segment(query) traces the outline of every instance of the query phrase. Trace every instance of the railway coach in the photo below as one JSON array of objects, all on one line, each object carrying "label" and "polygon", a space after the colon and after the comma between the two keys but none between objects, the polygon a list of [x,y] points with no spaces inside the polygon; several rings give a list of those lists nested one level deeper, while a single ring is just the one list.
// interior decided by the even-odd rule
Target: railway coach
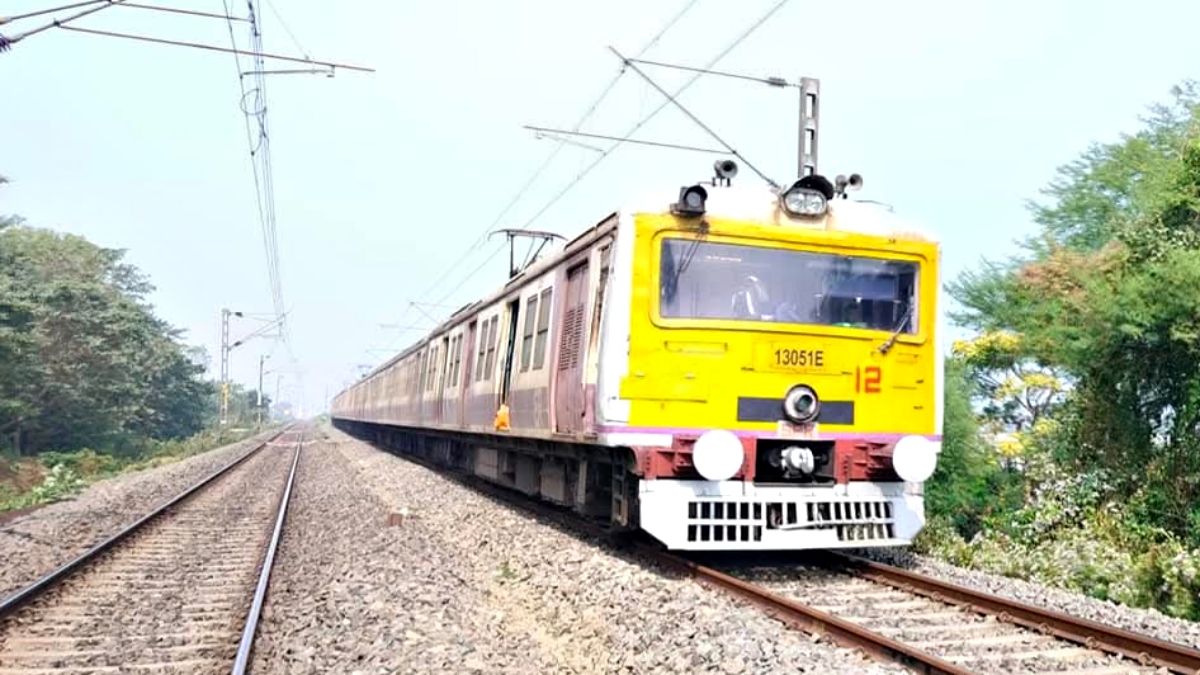
[{"label": "railway coach", "polygon": [[906,546],[924,525],[923,482],[932,474],[941,448],[942,356],[939,340],[939,245],[880,204],[849,199],[847,190],[861,185],[861,178],[806,176],[783,189],[730,184],[737,164],[719,160],[714,180],[654,194],[623,206],[548,256],[515,273],[500,290],[457,311],[436,329],[333,398],[333,424],[352,434],[562,505],[620,528],[640,528],[673,550],[808,549]]}]

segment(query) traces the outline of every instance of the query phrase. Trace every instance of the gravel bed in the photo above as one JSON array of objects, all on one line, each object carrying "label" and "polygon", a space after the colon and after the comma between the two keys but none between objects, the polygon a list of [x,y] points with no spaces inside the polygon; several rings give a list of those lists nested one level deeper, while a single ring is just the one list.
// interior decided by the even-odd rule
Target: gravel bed
[{"label": "gravel bed", "polygon": [[[629,558],[497,502],[437,474],[326,428],[332,442],[327,450],[305,450],[308,455],[280,561],[285,575],[273,582],[269,613],[274,627],[259,640],[263,659],[255,673],[345,672],[351,675],[448,672],[527,673],[904,673],[909,672],[790,629],[741,600]],[[386,527],[386,515],[407,508],[411,514],[402,526]]]},{"label": "gravel bed", "polygon": [[387,506],[362,484],[356,472],[334,444],[316,441],[303,451],[285,529],[272,574],[270,591],[257,634],[251,672],[255,675],[274,673],[401,673],[470,672],[537,673],[521,656],[537,649],[527,637],[503,633],[489,614],[476,610],[488,603],[482,592],[460,576],[461,570],[447,557],[436,534],[419,525],[387,526]]},{"label": "gravel bed", "polygon": [[8,596],[74,558],[131,523],[270,436],[269,432],[236,443],[206,452],[169,464],[96,482],[70,500],[51,504],[3,524],[0,528],[0,599]]},{"label": "gravel bed", "polygon": [[1200,623],[1169,617],[1153,609],[1134,608],[1090,597],[1074,592],[1042,586],[1031,582],[959,567],[925,556],[906,551],[882,549],[873,551],[856,549],[848,552],[881,562],[901,567],[942,580],[1001,597],[1055,610],[1072,615],[1200,650]]}]

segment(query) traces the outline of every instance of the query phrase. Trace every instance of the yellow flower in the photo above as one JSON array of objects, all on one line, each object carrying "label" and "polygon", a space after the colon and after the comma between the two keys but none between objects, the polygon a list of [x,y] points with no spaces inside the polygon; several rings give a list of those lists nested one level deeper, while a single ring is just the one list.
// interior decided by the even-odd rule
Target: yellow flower
[{"label": "yellow flower", "polygon": [[1000,454],[1007,458],[1016,458],[1024,455],[1026,445],[1020,433],[1012,433],[1003,435],[997,438],[996,448]]}]

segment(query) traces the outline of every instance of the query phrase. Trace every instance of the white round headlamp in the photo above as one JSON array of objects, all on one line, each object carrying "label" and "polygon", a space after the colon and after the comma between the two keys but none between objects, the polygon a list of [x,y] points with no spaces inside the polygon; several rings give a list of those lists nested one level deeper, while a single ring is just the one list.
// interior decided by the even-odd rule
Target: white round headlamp
[{"label": "white round headlamp", "polygon": [[901,438],[894,447],[892,457],[893,467],[898,476],[906,482],[924,482],[934,473],[937,463],[938,446],[924,437],[909,435]]},{"label": "white round headlamp", "polygon": [[794,187],[784,193],[782,197],[782,205],[790,214],[798,216],[819,216],[825,214],[827,207],[827,200],[822,193],[814,189]]},{"label": "white round headlamp", "polygon": [[708,431],[699,437],[693,447],[693,463],[703,478],[713,481],[721,481],[730,479],[739,471],[745,459],[744,450],[738,436],[727,430],[717,429]]}]

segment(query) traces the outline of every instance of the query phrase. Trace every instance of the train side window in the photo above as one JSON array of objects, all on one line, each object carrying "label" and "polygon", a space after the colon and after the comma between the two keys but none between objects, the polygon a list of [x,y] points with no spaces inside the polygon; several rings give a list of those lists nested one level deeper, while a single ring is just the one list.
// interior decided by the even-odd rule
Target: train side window
[{"label": "train side window", "polygon": [[526,299],[526,311],[521,351],[521,372],[525,372],[529,370],[535,331],[535,320],[538,308],[538,297],[536,294]]},{"label": "train side window", "polygon": [[425,391],[431,391],[436,380],[437,370],[438,346],[434,345],[430,351],[430,359],[426,373]]},{"label": "train side window", "polygon": [[476,340],[476,351],[474,381],[479,382],[482,378],[485,351],[486,347],[487,325],[486,321],[478,323],[478,328],[475,336]]},{"label": "train side window", "polygon": [[546,345],[548,336],[550,319],[550,302],[553,288],[548,288],[542,291],[540,299],[534,351],[534,370],[540,370],[543,366],[545,361]]},{"label": "train side window", "polygon": [[420,375],[425,375],[425,364],[428,363],[428,357],[430,357],[430,353],[427,352],[421,353],[421,357],[419,369]]},{"label": "train side window", "polygon": [[460,386],[462,381],[462,373],[461,369],[464,337],[461,332],[458,337],[458,341],[455,353],[454,380],[453,384],[456,388]]},{"label": "train side window", "polygon": [[498,337],[498,321],[499,315],[492,317],[488,325],[486,352],[485,380],[490,380],[495,368],[496,345]]}]

